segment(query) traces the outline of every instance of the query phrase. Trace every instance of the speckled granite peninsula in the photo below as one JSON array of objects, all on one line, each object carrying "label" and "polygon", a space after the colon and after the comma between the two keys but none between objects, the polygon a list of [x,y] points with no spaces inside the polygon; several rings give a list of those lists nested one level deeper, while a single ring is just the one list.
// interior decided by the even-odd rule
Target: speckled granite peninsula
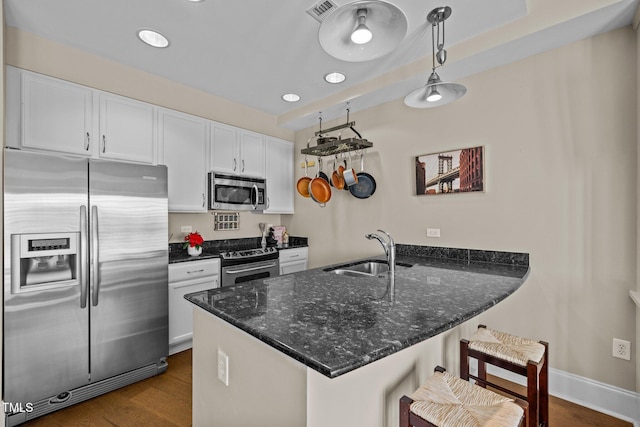
[{"label": "speckled granite peninsula", "polygon": [[[437,364],[455,363],[459,332],[452,350],[448,337],[460,325],[496,304],[521,286],[529,272],[528,254],[397,245],[397,265],[394,281],[385,273],[372,276],[336,274],[335,270],[345,268],[345,263],[229,287],[190,294],[184,297],[204,310],[194,310],[194,425],[255,425],[244,417],[245,424],[233,422],[235,410],[242,414],[248,400],[262,408],[256,421],[278,426],[384,425],[397,419],[397,401],[403,393],[411,393]],[[228,386],[218,379],[217,361],[229,357]],[[363,413],[354,409],[354,405],[369,408]],[[277,388],[277,396],[271,396],[271,388]]]}]

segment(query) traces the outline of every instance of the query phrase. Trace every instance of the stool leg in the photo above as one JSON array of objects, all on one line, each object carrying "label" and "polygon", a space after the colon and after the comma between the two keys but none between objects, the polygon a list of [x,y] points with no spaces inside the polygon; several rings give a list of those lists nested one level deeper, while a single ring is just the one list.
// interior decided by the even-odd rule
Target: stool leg
[{"label": "stool leg", "polygon": [[549,351],[547,342],[540,342],[545,348],[545,354],[543,360],[543,365],[540,373],[539,386],[539,421],[543,426],[547,427],[549,422],[549,406],[548,377]]},{"label": "stool leg", "polygon": [[460,344],[460,378],[466,381],[469,381],[469,362],[468,349],[469,341],[465,339],[461,339]]},{"label": "stool leg", "polygon": [[476,384],[481,387],[486,388],[487,373],[487,369],[486,362],[483,358],[477,358],[478,364],[478,376],[482,381],[477,382]]},{"label": "stool leg", "polygon": [[403,396],[400,400],[400,404],[399,425],[401,427],[411,427],[409,421],[409,417],[410,405],[413,400],[406,396]]},{"label": "stool leg", "polygon": [[527,421],[528,427],[539,427],[538,414],[539,414],[538,399],[538,365],[530,361],[527,363],[527,399],[529,406],[527,416]]}]

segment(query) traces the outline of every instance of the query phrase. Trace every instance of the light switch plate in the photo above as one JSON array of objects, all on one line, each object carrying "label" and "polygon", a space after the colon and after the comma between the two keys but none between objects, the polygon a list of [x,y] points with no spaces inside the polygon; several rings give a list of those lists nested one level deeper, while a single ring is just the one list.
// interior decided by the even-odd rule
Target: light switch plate
[{"label": "light switch plate", "polygon": [[427,237],[440,237],[440,229],[438,228],[427,228]]}]

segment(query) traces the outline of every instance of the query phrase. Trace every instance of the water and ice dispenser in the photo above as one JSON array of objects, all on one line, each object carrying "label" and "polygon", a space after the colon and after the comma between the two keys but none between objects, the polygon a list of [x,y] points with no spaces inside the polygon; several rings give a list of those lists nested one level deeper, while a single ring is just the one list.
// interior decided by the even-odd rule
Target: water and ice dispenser
[{"label": "water and ice dispenser", "polygon": [[18,293],[64,286],[72,286],[78,284],[80,274],[79,232],[69,232],[67,233],[14,234],[11,237],[11,265],[12,272],[11,283],[12,293]]}]

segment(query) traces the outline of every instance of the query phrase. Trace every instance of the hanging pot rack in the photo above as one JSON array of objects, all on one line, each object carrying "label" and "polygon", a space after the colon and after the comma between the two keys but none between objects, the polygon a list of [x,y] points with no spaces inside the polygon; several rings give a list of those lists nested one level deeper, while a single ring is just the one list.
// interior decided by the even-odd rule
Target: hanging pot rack
[{"label": "hanging pot rack", "polygon": [[[326,156],[330,156],[342,153],[365,149],[373,146],[373,143],[363,138],[359,132],[355,129],[355,121],[349,121],[349,109],[347,106],[347,118],[346,123],[324,130],[322,128],[322,120],[321,116],[319,130],[314,133],[315,137],[318,137],[318,145],[311,147],[307,146],[307,148],[301,150],[301,154],[312,155],[321,157]],[[352,130],[358,137],[343,139],[339,136],[338,138],[324,138],[326,142],[320,143],[323,135],[329,133],[348,128]]]}]

